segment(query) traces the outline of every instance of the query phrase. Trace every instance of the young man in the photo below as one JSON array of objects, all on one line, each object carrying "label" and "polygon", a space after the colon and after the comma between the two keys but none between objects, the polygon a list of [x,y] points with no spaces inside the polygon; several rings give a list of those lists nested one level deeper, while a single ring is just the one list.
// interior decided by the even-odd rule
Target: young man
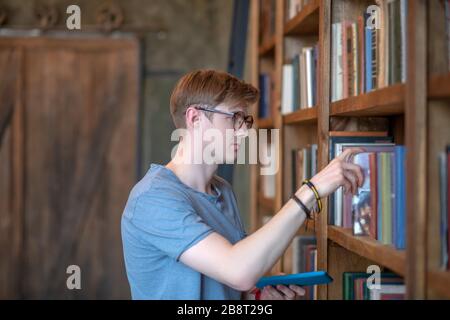
[{"label": "young man", "polygon": [[[147,173],[131,192],[122,217],[122,236],[126,269],[133,299],[241,299],[241,294],[250,292],[258,280],[273,266],[283,253],[306,218],[305,209],[297,200],[290,199],[269,222],[249,236],[245,233],[231,186],[215,174],[219,164],[236,158],[242,138],[246,136],[253,123],[252,117],[247,114],[249,106],[258,101],[258,89],[226,73],[212,70],[200,70],[184,75],[177,84],[170,99],[170,110],[176,127],[185,129],[173,159],[166,165],[151,164]],[[321,197],[325,197],[341,186],[352,192],[362,185],[363,177],[359,167],[347,162],[350,155],[361,150],[347,150],[342,156],[334,160],[311,180]],[[305,292],[298,286],[279,286],[275,288],[268,286],[262,290],[261,299],[295,299]],[[203,137],[208,130],[216,130],[224,135],[218,151],[210,153],[214,161],[194,162],[195,155],[203,154],[208,144]],[[295,194],[305,207],[310,210],[317,203],[314,194],[308,186],[302,186]],[[233,140],[225,139],[226,134],[231,132]]]}]

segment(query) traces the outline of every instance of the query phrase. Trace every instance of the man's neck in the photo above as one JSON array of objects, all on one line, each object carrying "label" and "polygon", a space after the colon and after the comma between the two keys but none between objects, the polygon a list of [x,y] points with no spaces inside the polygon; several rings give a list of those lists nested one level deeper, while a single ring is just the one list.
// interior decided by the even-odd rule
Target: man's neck
[{"label": "man's neck", "polygon": [[181,155],[177,153],[174,158],[167,165],[166,163],[166,168],[170,169],[183,183],[196,190],[202,192],[212,194],[211,185],[211,181],[218,167],[218,164],[195,164],[185,161]]}]

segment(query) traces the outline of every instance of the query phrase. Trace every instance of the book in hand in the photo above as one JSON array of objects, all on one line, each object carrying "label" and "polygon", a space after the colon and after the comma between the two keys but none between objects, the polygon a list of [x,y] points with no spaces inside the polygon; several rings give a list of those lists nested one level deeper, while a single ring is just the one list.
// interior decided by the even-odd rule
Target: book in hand
[{"label": "book in hand", "polygon": [[275,286],[278,285],[282,285],[289,286],[287,285],[309,286],[323,284],[328,284],[334,280],[324,271],[313,271],[315,272],[295,273],[296,274],[281,275],[262,277],[255,286],[260,289],[261,289],[269,285]]}]

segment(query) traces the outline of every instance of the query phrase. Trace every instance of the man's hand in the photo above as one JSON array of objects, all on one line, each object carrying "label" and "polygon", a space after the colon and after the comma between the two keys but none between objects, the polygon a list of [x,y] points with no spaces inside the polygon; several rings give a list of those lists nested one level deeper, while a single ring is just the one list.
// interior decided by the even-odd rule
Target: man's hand
[{"label": "man's hand", "polygon": [[275,289],[273,286],[268,286],[264,287],[261,293],[260,300],[299,300],[301,296],[305,295],[305,291],[302,287],[295,285],[289,285],[289,287],[282,285],[277,285]]},{"label": "man's hand", "polygon": [[325,197],[332,193],[341,186],[343,186],[345,193],[350,192],[354,195],[357,191],[358,187],[362,186],[364,179],[362,169],[357,165],[349,162],[352,157],[353,156],[358,153],[364,152],[364,149],[358,148],[350,148],[345,150],[342,154],[334,159],[322,170],[314,176],[311,180],[318,190],[320,197]]}]

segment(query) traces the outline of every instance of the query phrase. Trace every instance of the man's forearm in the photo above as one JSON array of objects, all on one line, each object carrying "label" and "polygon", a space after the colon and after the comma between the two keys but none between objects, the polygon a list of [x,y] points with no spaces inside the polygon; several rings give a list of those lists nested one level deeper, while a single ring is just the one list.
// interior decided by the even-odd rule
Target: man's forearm
[{"label": "man's forearm", "polygon": [[[294,200],[289,200],[275,216],[271,220],[258,230],[237,243],[232,248],[230,254],[230,258],[233,263],[233,269],[244,278],[248,286],[253,286],[258,280],[262,276],[269,271],[286,249],[301,226],[306,218],[306,214],[300,208]],[[310,208],[314,200],[314,196],[309,188],[305,186],[300,189],[296,194],[305,205]]]}]

